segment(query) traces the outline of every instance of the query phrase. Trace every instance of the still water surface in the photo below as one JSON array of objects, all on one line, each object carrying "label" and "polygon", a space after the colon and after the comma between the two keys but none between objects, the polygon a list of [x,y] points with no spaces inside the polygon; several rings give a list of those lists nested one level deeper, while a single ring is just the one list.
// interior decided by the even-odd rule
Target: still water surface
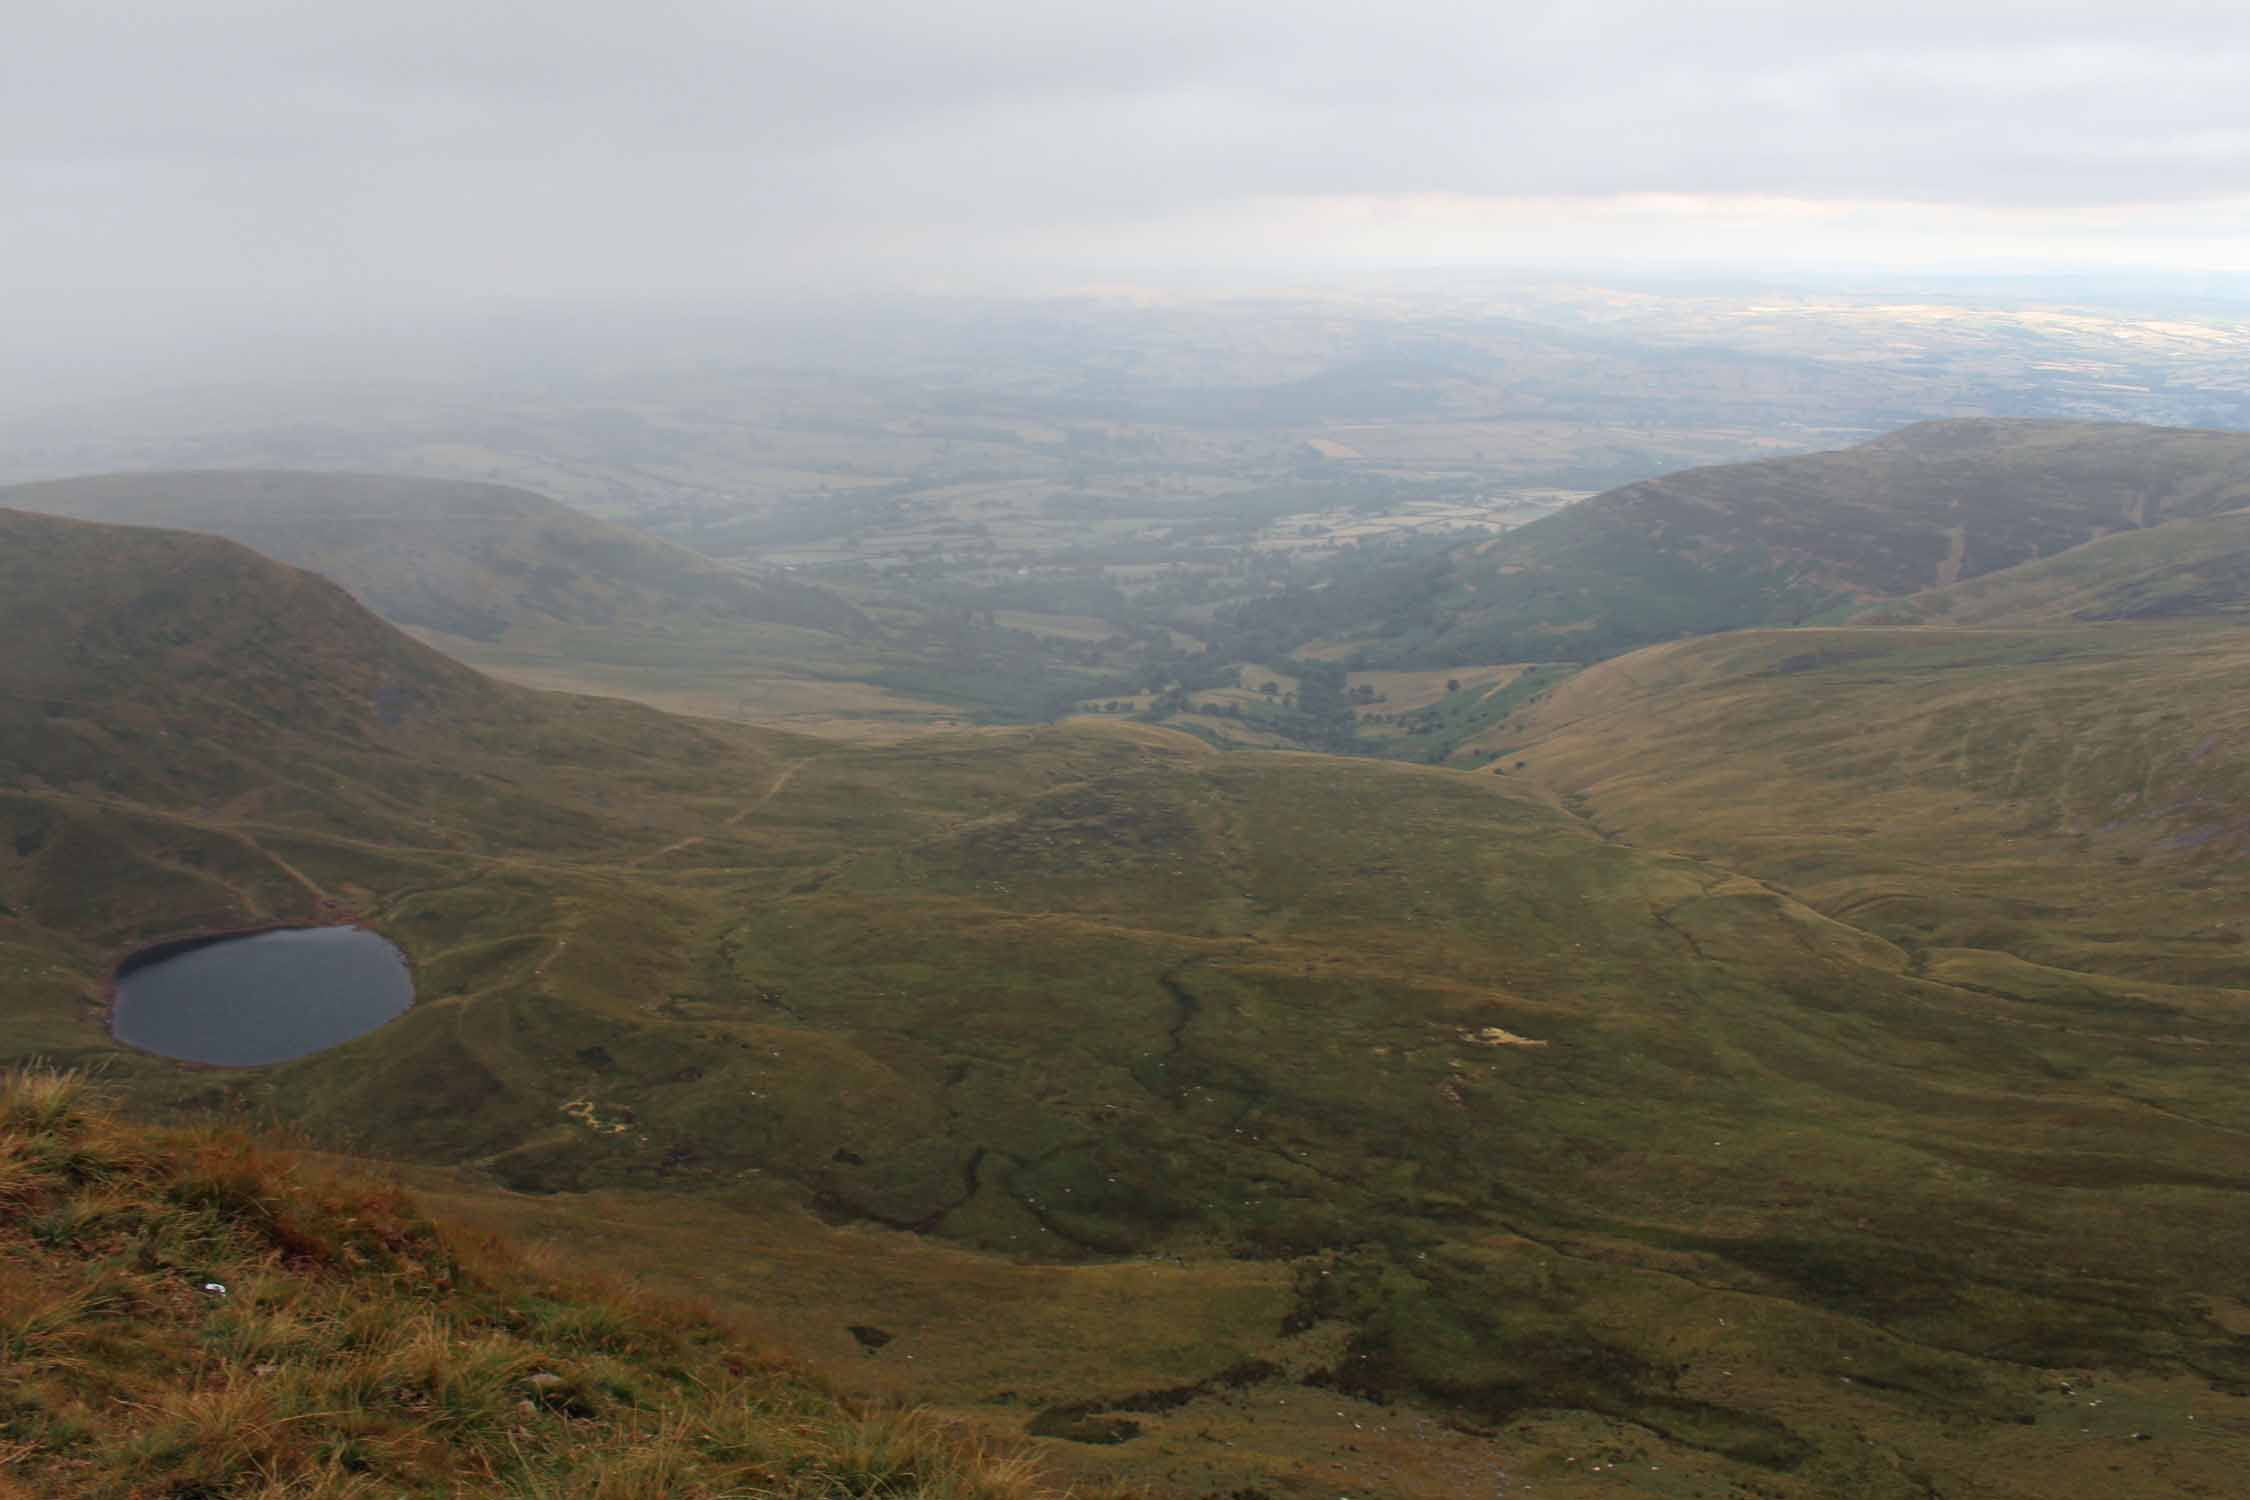
[{"label": "still water surface", "polygon": [[408,967],[402,952],[379,935],[353,926],[278,931],[224,939],[145,960],[128,960],[120,970],[113,1019],[114,1035],[133,1046],[182,1060],[232,1066],[266,1064],[300,1057],[360,1036],[403,1013],[414,999]]}]

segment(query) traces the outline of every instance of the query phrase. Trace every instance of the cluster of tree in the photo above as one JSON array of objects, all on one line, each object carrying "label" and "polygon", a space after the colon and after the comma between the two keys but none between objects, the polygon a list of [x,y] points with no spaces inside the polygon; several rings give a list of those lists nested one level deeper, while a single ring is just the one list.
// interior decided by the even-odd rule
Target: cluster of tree
[{"label": "cluster of tree", "polygon": [[1450,537],[1404,537],[1350,550],[1332,559],[1321,571],[1317,586],[1293,586],[1220,610],[1221,649],[1239,658],[1284,661],[1309,641],[1364,636],[1434,638],[1450,620],[1444,597],[1453,585],[1449,560]]},{"label": "cluster of tree", "polygon": [[1289,737],[1311,747],[1352,754],[1365,749],[1358,732],[1346,668],[1332,662],[1296,662],[1290,664],[1299,684],[1294,694],[1280,692],[1278,683],[1270,680],[1261,685],[1261,693],[1273,705],[1260,713],[1257,718]]}]

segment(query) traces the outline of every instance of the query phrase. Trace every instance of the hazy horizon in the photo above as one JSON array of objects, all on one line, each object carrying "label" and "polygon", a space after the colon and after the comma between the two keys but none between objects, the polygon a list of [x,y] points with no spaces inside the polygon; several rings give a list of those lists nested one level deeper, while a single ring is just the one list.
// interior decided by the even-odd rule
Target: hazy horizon
[{"label": "hazy horizon", "polygon": [[199,0],[164,8],[32,0],[0,66],[0,182],[17,211],[0,248],[0,309],[12,331],[0,398],[55,401],[196,376],[284,373],[313,346],[381,351],[560,309],[738,307],[929,294],[983,296],[1113,283],[1230,285],[1427,271],[1873,279],[2073,275],[2104,296],[2177,277],[2177,296],[2238,296],[2250,274],[2250,21],[2235,7],[2190,1],[2057,7],[1996,0],[1891,6],[1421,3],[1373,15],[1329,1],[1251,12],[1164,0],[1125,5],[966,0],[915,14],[869,0],[777,0],[752,8],[688,0],[622,10],[565,0],[535,10],[408,0],[377,12],[256,0]]}]

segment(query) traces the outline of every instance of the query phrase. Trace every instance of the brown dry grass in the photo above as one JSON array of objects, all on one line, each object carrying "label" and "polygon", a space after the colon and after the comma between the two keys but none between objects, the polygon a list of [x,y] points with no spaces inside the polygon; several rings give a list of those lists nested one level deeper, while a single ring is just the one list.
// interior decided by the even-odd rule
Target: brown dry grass
[{"label": "brown dry grass", "polygon": [[927,1500],[1033,1500],[1056,1493],[1036,1462],[918,1411],[856,1406],[698,1301],[652,1295],[493,1236],[433,1226],[398,1185],[323,1175],[287,1152],[219,1132],[152,1134],[103,1114],[82,1075],[23,1066],[0,1078],[0,1180],[11,1210],[0,1226],[0,1498],[268,1500],[481,1494],[560,1500],[884,1497]]}]

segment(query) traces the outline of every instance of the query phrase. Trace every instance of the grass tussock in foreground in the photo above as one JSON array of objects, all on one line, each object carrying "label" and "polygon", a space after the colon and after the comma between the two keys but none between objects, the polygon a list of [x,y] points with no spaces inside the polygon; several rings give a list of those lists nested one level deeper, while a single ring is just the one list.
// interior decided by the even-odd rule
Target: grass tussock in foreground
[{"label": "grass tussock in foreground", "polygon": [[0,1079],[0,1500],[31,1496],[266,1500],[473,1494],[557,1500],[882,1497],[886,1500],[1027,1500],[1053,1494],[1027,1456],[996,1452],[923,1414],[859,1409],[806,1373],[753,1348],[706,1309],[586,1281],[488,1238],[449,1233],[424,1219],[398,1189],[314,1178],[285,1155],[231,1133],[147,1131],[107,1116],[76,1074],[17,1068]]}]

